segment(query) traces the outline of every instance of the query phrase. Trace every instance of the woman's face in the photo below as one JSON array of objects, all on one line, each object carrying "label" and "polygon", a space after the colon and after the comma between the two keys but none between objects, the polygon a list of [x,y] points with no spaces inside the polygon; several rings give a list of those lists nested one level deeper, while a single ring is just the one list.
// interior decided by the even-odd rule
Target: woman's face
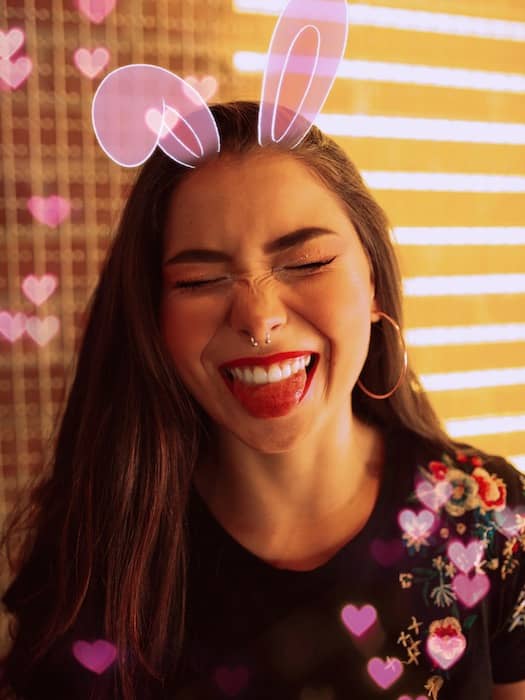
[{"label": "woman's face", "polygon": [[[161,315],[162,333],[178,373],[190,393],[217,424],[247,444],[266,453],[291,449],[320,428],[329,415],[350,411],[350,395],[366,359],[370,337],[370,323],[378,319],[369,264],[355,230],[339,200],[307,167],[290,155],[256,153],[245,156],[223,156],[190,173],[171,197],[165,229]],[[266,418],[256,417],[234,396],[219,368],[223,363],[247,357],[256,357],[288,351],[311,351],[319,354],[319,361],[304,400],[283,416]],[[330,233],[298,237],[296,244],[283,247],[271,246],[279,238],[302,229],[322,229]],[[176,286],[181,283],[209,280],[214,281],[194,288]],[[297,266],[332,260],[320,268],[290,269]],[[263,343],[267,330],[271,332],[271,345]],[[259,342],[259,348],[251,347],[252,334]],[[211,253],[187,253],[201,249]]]}]

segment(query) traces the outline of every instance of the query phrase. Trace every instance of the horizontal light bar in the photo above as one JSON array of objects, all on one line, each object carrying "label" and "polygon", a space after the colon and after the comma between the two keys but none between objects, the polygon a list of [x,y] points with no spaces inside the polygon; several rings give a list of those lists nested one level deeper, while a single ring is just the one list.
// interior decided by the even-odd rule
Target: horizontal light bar
[{"label": "horizontal light bar", "polygon": [[461,437],[519,432],[525,432],[525,414],[505,416],[475,416],[470,418],[454,419],[445,421],[445,426],[448,433],[454,438]]},{"label": "horizontal light bar", "polygon": [[525,293],[525,274],[488,274],[486,275],[459,275],[415,277],[403,278],[404,296],[459,296],[501,294],[520,294]]},{"label": "horizontal light bar", "polygon": [[441,173],[394,171],[363,171],[361,173],[369,188],[377,190],[391,190],[461,192],[510,193],[525,193],[525,176],[506,175]]},{"label": "horizontal light bar", "polygon": [[428,246],[449,246],[453,245],[462,246],[492,245],[496,246],[505,245],[525,245],[525,227],[395,227],[392,231],[394,241],[401,245]]},{"label": "horizontal light bar", "polygon": [[466,389],[475,389],[491,387],[508,386],[515,386],[525,384],[525,367],[518,367],[516,368],[503,368],[457,372],[436,373],[420,375],[421,382],[426,391],[452,391]]},{"label": "horizontal light bar", "polygon": [[[367,81],[395,83],[462,89],[516,93],[525,93],[525,76],[519,74],[465,69],[449,67],[363,60],[342,59],[337,72],[337,78]],[[263,72],[267,63],[267,55],[259,52],[240,51],[233,54],[233,67],[240,72]],[[322,74],[324,70],[332,75],[330,62],[323,63],[323,59],[319,59],[316,74]],[[305,59],[304,74],[309,75],[311,71],[311,60]],[[294,61],[295,72],[299,72],[300,60]]]},{"label": "horizontal light bar", "polygon": [[464,326],[441,326],[413,328],[408,329],[403,333],[407,344],[412,347],[441,347],[445,346],[482,344],[493,343],[525,342],[525,323],[516,323],[514,324],[495,324]]},{"label": "horizontal light bar", "polygon": [[512,464],[520,471],[525,475],[525,454],[521,454],[517,455],[506,456],[506,460]]},{"label": "horizontal light bar", "polygon": [[[376,26],[404,30],[485,38],[514,41],[520,42],[525,41],[525,23],[516,21],[503,20],[452,14],[372,6],[364,4],[352,4],[348,5],[349,24],[357,26]],[[234,11],[247,12],[265,15],[279,15],[285,6],[285,0],[233,0]]]},{"label": "horizontal light bar", "polygon": [[525,124],[425,118],[413,118],[390,116],[356,115],[340,113],[319,114],[314,123],[319,129],[332,136],[360,138],[385,138],[411,140],[422,140],[432,142],[454,142],[521,145],[525,145]]}]

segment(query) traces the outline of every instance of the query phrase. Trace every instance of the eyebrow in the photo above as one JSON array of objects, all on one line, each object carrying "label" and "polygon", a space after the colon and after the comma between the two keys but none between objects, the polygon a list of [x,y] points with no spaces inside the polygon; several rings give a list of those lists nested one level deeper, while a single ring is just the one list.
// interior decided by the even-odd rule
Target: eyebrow
[{"label": "eyebrow", "polygon": [[[319,227],[304,227],[282,236],[264,245],[263,249],[266,255],[287,249],[323,235],[339,235],[332,230]],[[233,257],[223,251],[214,249],[189,249],[180,252],[166,261],[163,266],[176,264],[198,262],[231,262]]]}]

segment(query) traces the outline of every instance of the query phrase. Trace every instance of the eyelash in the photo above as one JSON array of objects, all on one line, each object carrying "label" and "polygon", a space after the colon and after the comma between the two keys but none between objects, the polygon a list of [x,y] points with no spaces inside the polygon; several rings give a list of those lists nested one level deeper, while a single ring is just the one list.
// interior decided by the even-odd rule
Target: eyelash
[{"label": "eyelash", "polygon": [[[201,288],[219,281],[221,281],[220,278],[213,280],[205,280],[176,282],[174,286],[176,288],[187,290],[191,290]],[[291,269],[295,270],[308,268],[313,270],[320,268],[329,264],[335,260],[335,257],[328,260],[296,266],[290,266],[283,269]]]}]

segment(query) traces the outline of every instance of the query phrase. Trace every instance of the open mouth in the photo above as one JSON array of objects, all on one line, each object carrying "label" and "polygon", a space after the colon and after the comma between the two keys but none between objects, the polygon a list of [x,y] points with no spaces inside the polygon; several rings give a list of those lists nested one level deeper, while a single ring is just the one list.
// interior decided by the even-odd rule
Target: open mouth
[{"label": "open mouth", "polygon": [[[313,353],[308,353],[311,355],[311,359],[309,365],[305,367],[307,378],[306,388],[308,387],[310,382],[311,377],[316,368],[319,361],[320,357],[319,353],[311,352]],[[230,390],[233,386],[235,374],[229,369],[225,368],[220,370],[220,372],[230,388]],[[272,384],[277,384],[280,382],[269,383]],[[283,379],[279,381],[287,381]]]}]

